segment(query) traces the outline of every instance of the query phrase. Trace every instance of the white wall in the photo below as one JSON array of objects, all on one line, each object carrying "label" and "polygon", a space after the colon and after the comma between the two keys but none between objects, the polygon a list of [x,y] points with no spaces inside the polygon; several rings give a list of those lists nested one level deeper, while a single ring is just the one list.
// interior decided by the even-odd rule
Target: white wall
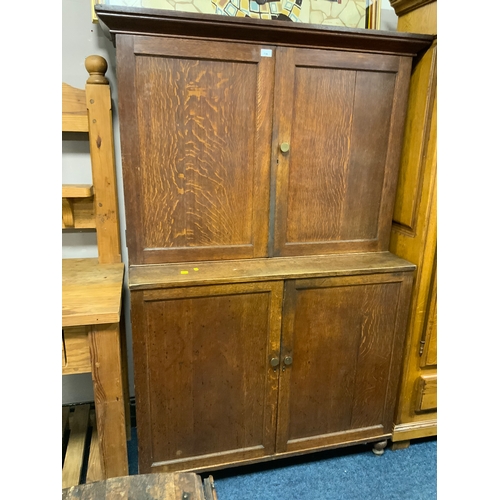
[{"label": "white wall", "polygon": [[[98,24],[91,23],[91,0],[62,0],[62,81],[78,88],[84,88],[88,75],[84,63],[86,57],[95,54],[104,57],[108,63],[108,70],[106,75],[110,82],[113,110],[119,207],[121,223],[123,259],[127,267],[127,258],[124,233],[125,228],[119,135],[118,131],[115,50],[110,40],[106,38]],[[81,134],[69,134],[64,137],[62,148],[62,183],[91,183],[91,171],[88,140]],[[64,232],[62,236],[62,258],[91,257],[97,256],[97,250],[95,233],[73,231],[70,233]],[[62,376],[62,404],[92,401],[93,397],[91,374]],[[131,395],[134,395],[131,341],[131,332],[128,315],[129,305],[129,296],[127,286],[124,288],[124,306],[126,313],[126,326],[129,357],[129,375]]]},{"label": "white wall", "polygon": [[398,19],[393,8],[392,7],[389,0],[382,0],[381,11],[381,25],[379,29],[389,31],[397,31],[397,21]]}]

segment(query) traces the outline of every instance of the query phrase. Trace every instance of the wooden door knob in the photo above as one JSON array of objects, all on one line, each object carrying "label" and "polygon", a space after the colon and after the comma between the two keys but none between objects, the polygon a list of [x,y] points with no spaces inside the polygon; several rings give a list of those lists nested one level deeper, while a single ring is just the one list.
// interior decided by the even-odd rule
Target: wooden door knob
[{"label": "wooden door knob", "polygon": [[289,151],[290,147],[289,143],[285,142],[284,142],[280,144],[280,149],[282,153],[287,153]]}]

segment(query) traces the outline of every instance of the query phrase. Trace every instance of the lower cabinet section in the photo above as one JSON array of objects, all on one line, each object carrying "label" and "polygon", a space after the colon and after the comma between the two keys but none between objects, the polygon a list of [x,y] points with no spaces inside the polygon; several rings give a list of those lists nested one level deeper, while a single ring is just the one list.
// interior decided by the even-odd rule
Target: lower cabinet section
[{"label": "lower cabinet section", "polygon": [[323,278],[274,280],[251,283],[207,285],[132,291],[132,314],[140,472],[200,470],[251,462],[352,443],[382,440],[391,435],[412,278],[411,272]]}]

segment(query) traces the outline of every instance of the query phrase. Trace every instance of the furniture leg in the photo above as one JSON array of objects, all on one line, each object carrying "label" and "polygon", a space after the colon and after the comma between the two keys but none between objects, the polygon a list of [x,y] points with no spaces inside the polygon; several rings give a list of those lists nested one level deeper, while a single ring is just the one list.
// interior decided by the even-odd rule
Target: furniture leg
[{"label": "furniture leg", "polygon": [[403,441],[393,442],[390,448],[391,448],[392,451],[395,451],[401,449],[405,449],[409,447],[410,445],[410,440],[407,440]]},{"label": "furniture leg", "polygon": [[387,440],[383,440],[385,441],[381,441],[374,444],[372,450],[374,454],[379,455],[383,455],[388,442]]},{"label": "furniture leg", "polygon": [[92,374],[94,389],[95,408],[100,450],[104,476],[108,478],[128,475],[128,467],[126,429],[126,415],[124,401],[124,391],[122,373],[122,362],[120,344],[120,324],[100,324],[90,327],[89,336],[89,342],[92,364]]}]

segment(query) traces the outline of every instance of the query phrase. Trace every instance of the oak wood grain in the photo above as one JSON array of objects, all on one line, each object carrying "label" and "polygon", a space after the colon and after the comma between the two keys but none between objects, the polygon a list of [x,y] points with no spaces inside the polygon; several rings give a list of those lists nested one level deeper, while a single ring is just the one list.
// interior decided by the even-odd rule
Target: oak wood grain
[{"label": "oak wood grain", "polygon": [[[140,472],[149,472],[159,467],[163,470],[174,470],[188,463],[193,467],[229,459],[235,460],[268,455],[274,451],[275,424],[278,373],[270,367],[270,358],[279,356],[279,343],[281,316],[282,283],[261,283],[188,288],[147,292],[134,292],[132,296],[142,294],[143,311],[139,317],[133,316],[135,332],[134,347],[137,387],[147,386],[149,390],[136,404],[141,417],[138,421],[142,446]],[[146,372],[141,366],[147,366]]]},{"label": "oak wood grain", "polygon": [[[238,466],[269,462],[284,458],[294,457],[315,452],[347,447],[353,445],[374,442],[378,442],[390,438],[390,433],[382,433],[380,425],[376,427],[360,430],[336,433],[326,436],[322,436],[315,438],[308,438],[308,443],[307,445],[298,440],[298,445],[293,441],[288,442],[290,451],[271,454],[262,457],[246,458],[234,461],[230,455],[226,457],[221,454],[216,455],[217,460],[216,464],[208,462],[202,465],[198,464],[196,466],[190,462],[178,463],[178,471],[182,471],[202,473]],[[171,466],[167,466],[158,465],[155,469],[155,473],[164,472],[170,472]]]},{"label": "oak wood grain", "polygon": [[[269,184],[270,124],[266,114],[271,104],[273,81],[273,58],[260,58],[260,48],[241,44],[203,44],[188,40],[181,44],[173,39],[154,39],[150,37],[138,37],[134,42],[134,56],[126,66],[119,61],[125,88],[120,87],[121,109],[127,108],[121,120],[132,133],[135,143],[123,142],[124,178],[131,264],[207,259],[266,256],[267,250]],[[126,91],[132,77],[136,101],[130,101]]]},{"label": "oak wood grain", "polygon": [[284,451],[310,446],[309,438],[317,442],[324,436],[327,440],[338,433],[379,427],[382,432],[390,432],[392,425],[387,426],[387,416],[391,422],[394,403],[386,408],[386,398],[390,376],[392,359],[395,347],[402,353],[402,342],[396,343],[396,338],[404,338],[404,330],[396,321],[399,308],[407,307],[408,295],[405,303],[400,303],[399,295],[404,278],[403,274],[384,276],[354,277],[307,280],[305,284],[298,280],[287,282],[284,309],[282,355],[293,355],[293,364],[281,373],[277,451]]},{"label": "oak wood grain", "polygon": [[103,7],[97,15],[116,43],[122,150],[129,255],[140,465],[140,472],[199,470],[260,461],[357,442],[383,441],[391,435],[414,266],[388,253],[412,57],[429,46],[434,37],[293,25],[155,11]]},{"label": "oak wood grain", "polygon": [[325,276],[362,275],[374,273],[389,273],[397,271],[406,271],[415,269],[414,265],[388,252],[376,252],[361,254],[340,254],[321,256],[284,257],[280,258],[264,259],[239,260],[223,262],[197,262],[163,265],[132,266],[129,271],[129,286],[131,290],[177,287],[180,286],[218,284],[236,282],[252,282],[294,278],[311,278]]},{"label": "oak wood grain", "polygon": [[357,54],[347,54],[343,52],[280,48],[277,52],[274,127],[278,143],[290,142],[290,150],[287,154],[276,153],[276,211],[274,227],[274,255],[294,255],[387,250],[389,242],[390,216],[394,199],[395,181],[402,136],[401,129],[406,103],[405,96],[409,79],[410,61],[392,56]]}]

